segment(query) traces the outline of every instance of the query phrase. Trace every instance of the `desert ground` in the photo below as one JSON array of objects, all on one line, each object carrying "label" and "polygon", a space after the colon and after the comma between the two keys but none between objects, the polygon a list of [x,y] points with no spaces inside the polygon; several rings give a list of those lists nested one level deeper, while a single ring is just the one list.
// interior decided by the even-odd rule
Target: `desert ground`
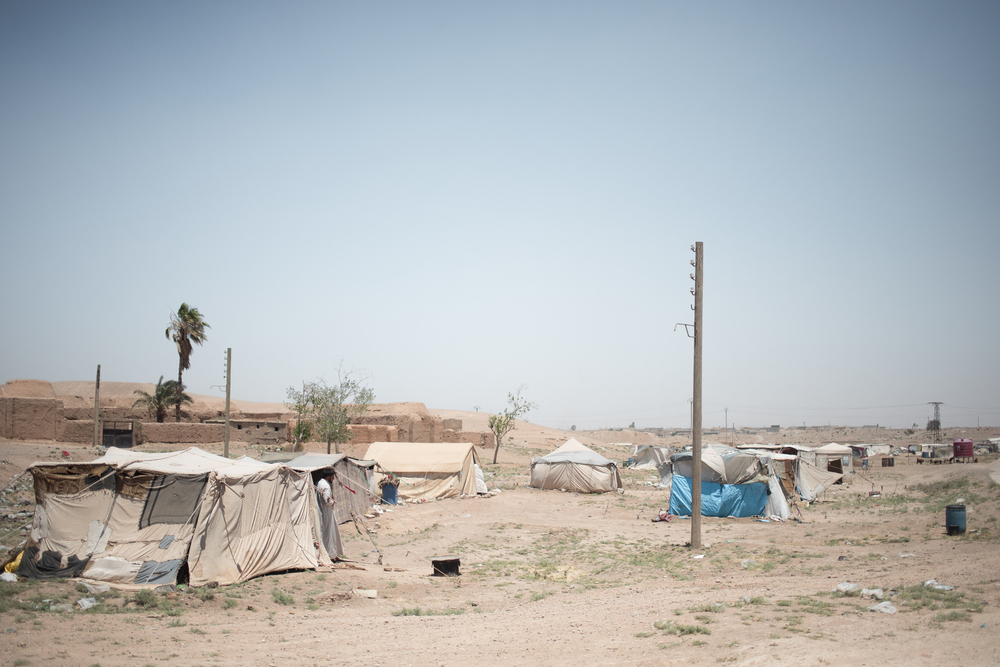
[{"label": "desert ground", "polygon": [[[480,451],[490,488],[501,488],[500,495],[397,506],[366,523],[373,537],[342,523],[348,560],[329,571],[296,571],[262,577],[237,585],[149,594],[115,590],[98,596],[100,604],[86,611],[50,611],[52,606],[90,596],[79,580],[0,582],[0,665],[312,665],[397,666],[614,664],[619,665],[1000,665],[1000,525],[1000,461],[987,456],[972,464],[916,465],[913,457],[900,457],[894,467],[860,471],[785,522],[703,518],[703,548],[691,550],[691,520],[650,521],[669,502],[667,493],[649,485],[656,473],[625,470],[623,494],[583,495],[526,488],[531,457],[549,452],[572,435],[615,461],[629,457],[628,441],[683,445],[684,437],[663,438],[629,431],[569,432],[521,423],[494,466],[491,451]],[[50,442],[0,441],[1,544],[19,543],[32,496],[26,468],[35,460],[96,459],[93,448]],[[814,442],[856,440],[902,444],[928,441],[926,435],[881,429],[876,437],[827,431],[740,436],[751,441]],[[833,591],[842,581],[882,590],[898,611],[891,615],[867,610],[878,601]],[[967,504],[967,534],[946,536],[944,507],[961,499]],[[429,559],[446,554],[461,558],[461,576],[433,577]],[[439,417],[460,417],[473,429],[486,414],[433,410]],[[997,438],[997,429],[945,433],[945,437]],[[239,444],[231,453],[255,456],[260,452]],[[201,448],[221,454],[222,443],[207,443]],[[932,578],[953,591],[924,586]],[[310,443],[308,450],[325,451],[325,445]]]}]

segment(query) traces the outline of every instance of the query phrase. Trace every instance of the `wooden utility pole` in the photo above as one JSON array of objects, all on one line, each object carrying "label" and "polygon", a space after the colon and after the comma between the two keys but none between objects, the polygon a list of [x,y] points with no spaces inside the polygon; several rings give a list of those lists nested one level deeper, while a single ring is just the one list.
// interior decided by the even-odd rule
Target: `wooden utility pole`
[{"label": "wooden utility pole", "polygon": [[701,549],[701,476],[702,454],[701,450],[702,428],[702,355],[703,333],[703,242],[697,242],[693,249],[696,255],[694,279],[695,283],[694,294],[695,299],[694,338],[692,443],[693,457],[692,486],[692,524],[691,545],[692,549]]},{"label": "wooden utility pole", "polygon": [[224,455],[227,459],[229,455],[230,429],[230,402],[231,380],[231,348],[227,348],[226,357],[226,398]]},{"label": "wooden utility pole", "polygon": [[97,369],[95,385],[94,414],[93,446],[96,448],[101,444],[101,435],[99,411],[100,366],[98,364]]}]

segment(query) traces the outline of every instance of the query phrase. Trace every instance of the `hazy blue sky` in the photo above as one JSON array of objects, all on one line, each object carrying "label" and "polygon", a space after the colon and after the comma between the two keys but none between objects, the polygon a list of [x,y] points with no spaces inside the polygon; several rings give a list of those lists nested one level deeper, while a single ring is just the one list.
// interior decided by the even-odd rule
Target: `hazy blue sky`
[{"label": "hazy blue sky", "polygon": [[352,2],[12,2],[0,3],[0,383],[15,378],[90,380],[101,363],[103,380],[153,382],[176,375],[176,348],[163,337],[171,313],[184,301],[200,309],[212,328],[184,377],[192,393],[218,394],[227,346],[234,348],[233,395],[243,400],[282,401],[287,386],[319,377],[335,379],[338,362],[367,375],[379,402],[420,401],[432,408],[499,410],[518,385],[539,406],[528,419],[555,427],[685,426],[692,383],[692,343],[674,323],[692,321],[691,243],[705,242],[705,426],[729,424],[926,424],[932,401],[943,401],[943,425],[1000,425],[1000,3],[932,2]]}]

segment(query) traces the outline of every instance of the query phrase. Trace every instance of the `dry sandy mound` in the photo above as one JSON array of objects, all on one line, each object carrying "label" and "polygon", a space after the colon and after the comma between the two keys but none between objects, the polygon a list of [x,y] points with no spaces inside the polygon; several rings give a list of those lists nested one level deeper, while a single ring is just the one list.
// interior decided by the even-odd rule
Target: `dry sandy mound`
[{"label": "dry sandy mound", "polygon": [[4,396],[18,398],[55,398],[55,394],[52,386],[48,381],[26,379],[28,380],[10,380],[4,385],[0,387],[0,396]]}]

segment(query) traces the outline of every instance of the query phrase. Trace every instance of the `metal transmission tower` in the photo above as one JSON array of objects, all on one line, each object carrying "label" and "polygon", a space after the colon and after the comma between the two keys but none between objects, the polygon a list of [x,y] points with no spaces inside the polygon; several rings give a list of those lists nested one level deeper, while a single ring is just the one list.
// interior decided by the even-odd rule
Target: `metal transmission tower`
[{"label": "metal transmission tower", "polygon": [[934,406],[934,412],[933,421],[936,425],[935,434],[935,441],[939,441],[940,439],[941,420],[940,419],[940,411],[939,406],[943,403],[938,401],[939,402],[929,402],[927,403]]}]

